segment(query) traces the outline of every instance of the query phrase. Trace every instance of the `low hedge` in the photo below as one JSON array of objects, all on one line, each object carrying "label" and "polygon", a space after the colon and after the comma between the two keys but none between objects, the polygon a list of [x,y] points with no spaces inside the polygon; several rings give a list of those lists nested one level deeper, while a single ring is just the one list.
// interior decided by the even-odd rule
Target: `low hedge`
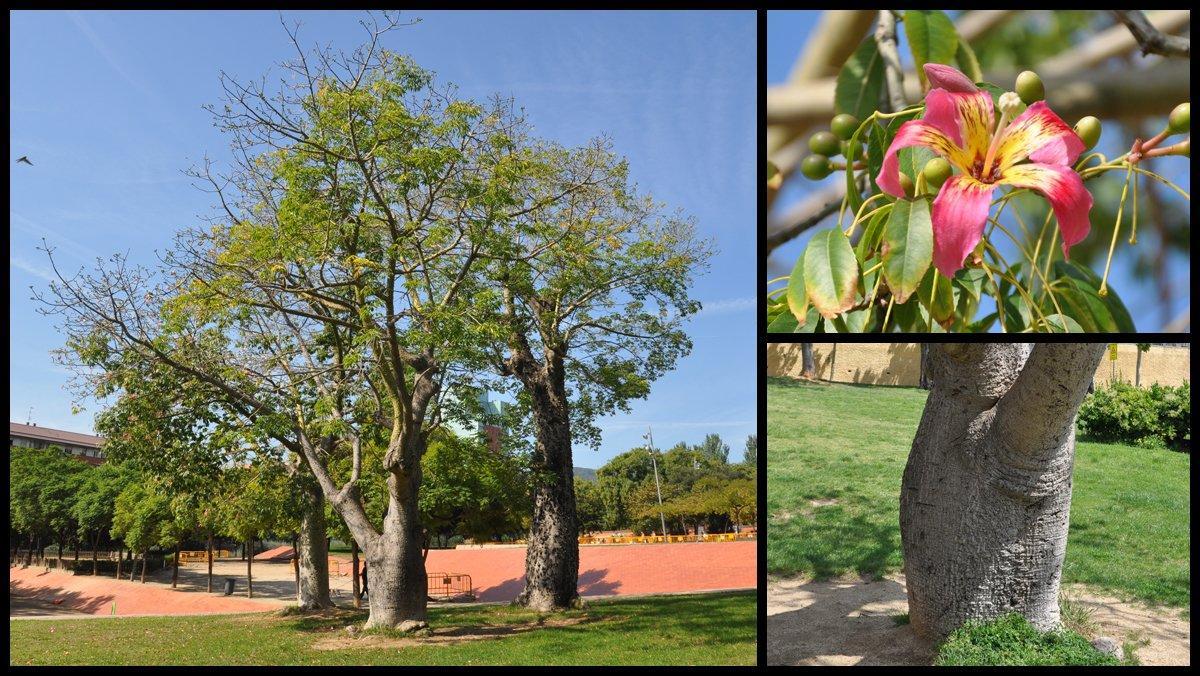
[{"label": "low hedge", "polygon": [[[93,571],[93,561],[89,558],[85,559],[81,558],[78,562],[71,562],[64,560],[64,567],[75,575],[91,575]],[[152,573],[167,567],[168,563],[163,555],[152,553],[147,557],[147,573]],[[98,574],[112,576],[116,574],[117,566],[117,561],[109,559],[101,559],[96,562]],[[135,579],[140,578],[142,561],[140,556],[132,561],[126,560],[121,563],[122,577],[128,578],[131,566],[135,568]]]},{"label": "low hedge", "polygon": [[1127,383],[1116,382],[1096,390],[1085,399],[1079,410],[1078,425],[1081,438],[1094,441],[1122,443],[1144,447],[1160,448],[1165,447],[1187,451],[1190,446],[1190,387],[1188,382],[1176,387],[1155,384],[1148,388],[1139,388]]}]

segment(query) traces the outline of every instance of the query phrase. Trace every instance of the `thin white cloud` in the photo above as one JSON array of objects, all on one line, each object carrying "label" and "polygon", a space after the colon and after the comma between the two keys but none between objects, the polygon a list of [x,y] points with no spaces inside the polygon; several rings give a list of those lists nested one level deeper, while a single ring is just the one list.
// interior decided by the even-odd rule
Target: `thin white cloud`
[{"label": "thin white cloud", "polygon": [[739,427],[756,424],[753,420],[736,420],[734,421],[618,421],[601,423],[601,428],[614,430],[623,429],[644,429],[648,427],[656,429],[702,428]]},{"label": "thin white cloud", "polygon": [[693,317],[727,314],[746,311],[757,307],[758,299],[754,297],[743,297],[739,298],[724,299],[712,301],[702,301],[702,309],[697,313]]},{"label": "thin white cloud", "polygon": [[17,256],[10,256],[10,263],[11,267],[16,268],[34,276],[41,278],[47,281],[55,281],[56,278],[49,269],[36,266]]},{"label": "thin white cloud", "polygon": [[10,223],[18,229],[39,239],[45,239],[50,246],[64,248],[67,253],[84,262],[91,262],[100,255],[97,251],[48,227],[41,225],[18,213],[10,211]]},{"label": "thin white cloud", "polygon": [[133,87],[151,98],[157,99],[157,95],[148,87],[126,70],[111,50],[90,25],[80,12],[70,9],[67,13],[71,20],[114,71]]}]

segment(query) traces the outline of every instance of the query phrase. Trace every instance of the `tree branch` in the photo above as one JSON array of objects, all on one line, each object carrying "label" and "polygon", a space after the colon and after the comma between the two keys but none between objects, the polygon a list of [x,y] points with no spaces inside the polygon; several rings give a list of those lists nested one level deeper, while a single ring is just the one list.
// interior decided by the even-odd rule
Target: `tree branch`
[{"label": "tree branch", "polygon": [[1152,53],[1169,57],[1190,58],[1190,39],[1176,36],[1165,35],[1152,26],[1140,10],[1110,10],[1117,20],[1127,27],[1140,46],[1143,55]]},{"label": "tree branch", "polygon": [[[767,251],[768,257],[773,250],[797,237],[804,232],[816,226],[823,220],[837,211],[844,199],[844,189],[832,191],[832,197],[823,192],[813,196],[796,210],[797,216],[794,222],[771,233],[767,236]],[[863,184],[865,171],[859,177],[860,188],[866,187]]]},{"label": "tree branch", "polygon": [[880,56],[884,64],[885,81],[891,110],[885,112],[893,112],[901,110],[907,106],[904,90],[904,76],[897,49],[895,16],[889,11],[881,11],[874,36]]}]

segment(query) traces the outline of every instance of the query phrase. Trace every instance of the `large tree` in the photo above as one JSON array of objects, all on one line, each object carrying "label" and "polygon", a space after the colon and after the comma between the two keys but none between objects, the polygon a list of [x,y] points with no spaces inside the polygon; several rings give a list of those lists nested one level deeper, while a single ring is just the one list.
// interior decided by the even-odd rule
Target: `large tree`
[{"label": "large tree", "polygon": [[627,166],[602,139],[574,150],[514,137],[514,149],[501,149],[501,156],[538,158],[540,171],[528,171],[515,195],[522,200],[519,211],[499,223],[503,236],[489,241],[487,274],[501,294],[491,313],[481,316],[481,334],[495,337],[494,363],[501,375],[515,379],[532,412],[535,442],[532,457],[533,514],[526,559],[526,584],[517,602],[541,610],[563,609],[576,604],[579,526],[575,503],[572,446],[574,442],[598,443],[595,418],[628,408],[629,401],[647,396],[651,384],[690,351],[691,346],[682,322],[701,305],[689,296],[692,276],[706,265],[711,252],[708,242],[696,239],[693,223],[681,217],[663,214],[661,206],[630,183]]},{"label": "large tree", "polygon": [[994,344],[939,344],[930,350],[928,361],[932,386],[903,476],[899,512],[911,624],[918,635],[933,641],[944,637],[967,620],[992,618],[1011,612],[1022,614],[1043,631],[1059,625],[1059,582],[1067,538],[1077,411],[1104,351],[1105,344]]}]

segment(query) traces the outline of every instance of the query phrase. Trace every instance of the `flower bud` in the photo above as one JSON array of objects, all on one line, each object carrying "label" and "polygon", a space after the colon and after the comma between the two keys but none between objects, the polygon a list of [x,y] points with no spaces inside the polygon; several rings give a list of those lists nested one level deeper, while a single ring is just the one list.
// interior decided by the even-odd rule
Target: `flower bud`
[{"label": "flower bud", "polygon": [[1175,150],[1173,154],[1182,155],[1180,156],[1190,157],[1190,137],[1174,145]]},{"label": "flower bud", "polygon": [[927,183],[931,188],[939,188],[951,176],[951,166],[947,160],[939,157],[935,157],[927,162],[923,170],[924,177]]},{"label": "flower bud", "polygon": [[899,183],[906,197],[912,198],[914,189],[914,184],[912,180],[908,175],[901,172],[899,175]]},{"label": "flower bud", "polygon": [[814,153],[831,157],[839,155],[841,151],[839,140],[834,134],[828,131],[821,131],[812,135],[809,139],[809,144],[810,150]]},{"label": "flower bud", "polygon": [[832,132],[838,137],[843,140],[849,140],[853,135],[860,125],[860,121],[852,115],[848,114],[839,114],[832,119],[831,124]]},{"label": "flower bud", "polygon": [[803,175],[812,180],[820,180],[828,176],[832,170],[828,157],[820,154],[812,154],[805,158],[801,164],[801,171]]},{"label": "flower bud", "polygon": [[1091,116],[1087,116],[1078,121],[1074,128],[1074,130],[1084,144],[1086,150],[1093,148],[1100,138],[1102,129],[1100,121],[1095,117]]},{"label": "flower bud", "polygon": [[1190,102],[1185,102],[1178,105],[1172,112],[1169,117],[1168,128],[1172,133],[1183,133],[1189,131],[1190,127]]},{"label": "flower bud", "polygon": [[1017,76],[1015,89],[1020,98],[1024,103],[1029,104],[1045,99],[1045,92],[1044,85],[1039,76],[1033,71],[1025,70]]}]

